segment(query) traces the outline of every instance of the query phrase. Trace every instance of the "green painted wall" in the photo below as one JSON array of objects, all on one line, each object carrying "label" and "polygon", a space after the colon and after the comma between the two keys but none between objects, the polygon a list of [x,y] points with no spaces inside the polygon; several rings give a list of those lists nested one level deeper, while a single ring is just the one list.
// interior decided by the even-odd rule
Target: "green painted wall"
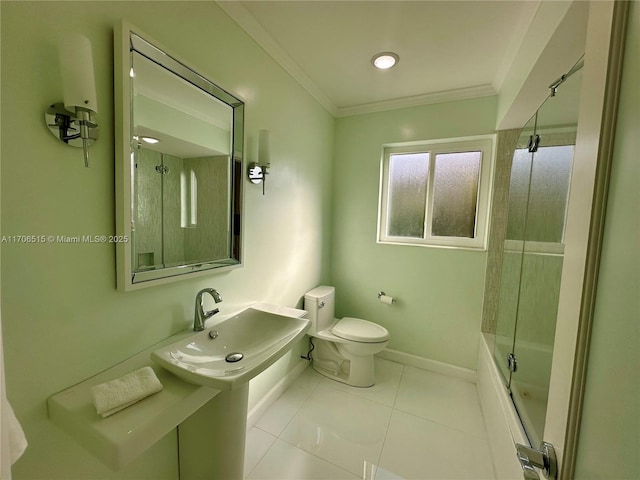
[{"label": "green painted wall", "polygon": [[[494,133],[496,114],[496,96],[476,99],[429,105],[337,119],[333,187],[332,281],[336,288],[336,315],[360,317],[383,325],[390,331],[391,339],[388,348],[475,370],[482,309],[486,252],[452,249],[376,244],[380,163],[383,144]],[[390,306],[376,301],[379,290],[398,298],[398,302]]]},{"label": "green painted wall", "polygon": [[[171,434],[119,474],[112,472],[47,420],[46,398],[116,364],[190,325],[196,291],[210,285],[223,294],[222,313],[258,300],[299,307],[303,293],[329,278],[329,243],[334,119],[225,15],[214,2],[187,1],[101,2],[53,2],[1,1],[1,122],[2,235],[106,235],[114,233],[113,27],[125,17],[221,86],[245,99],[248,161],[255,159],[257,130],[271,130],[272,166],[264,197],[260,187],[245,184],[245,266],[241,269],[129,293],[116,292],[114,244],[2,244],[2,323],[8,396],[26,432],[30,446],[13,470],[15,479],[177,479],[176,434]],[[44,126],[44,108],[63,97],[58,68],[56,38],[64,30],[88,35],[93,45],[98,95],[101,138],[91,149],[91,169],[84,169],[81,150],[70,148],[57,141]]]},{"label": "green painted wall", "polygon": [[[114,232],[113,26],[125,17],[228,90],[247,100],[246,132],[249,162],[255,158],[257,130],[271,129],[272,167],[264,197],[261,188],[245,184],[245,268],[127,294],[115,291],[115,247],[107,244],[2,244],[2,322],[8,395],[31,443],[25,455],[14,467],[15,479],[177,479],[176,435],[170,434],[123,472],[113,473],[47,420],[46,398],[105,369],[190,325],[195,291],[210,285],[224,296],[223,313],[258,300],[300,307],[303,293],[321,283],[333,283],[337,289],[337,316],[359,316],[382,324],[392,332],[390,348],[471,369],[475,368],[478,334],[480,330],[486,252],[376,244],[376,232],[381,144],[492,133],[495,127],[497,98],[491,97],[334,119],[211,2],[53,2],[1,1],[1,153],[1,235],[100,235]],[[630,238],[638,238],[637,211],[637,136],[632,135],[638,122],[638,62],[639,8],[634,4],[610,203],[578,462],[579,478],[638,478],[640,471],[635,453],[638,449],[638,323],[638,250]],[[43,124],[45,106],[61,99],[55,38],[65,29],[85,34],[93,41],[102,137],[91,149],[91,169],[83,168],[81,152],[56,142]],[[262,379],[249,396],[253,405],[296,360],[296,351],[273,368],[273,381]],[[399,299],[393,307],[376,302],[379,289]],[[610,461],[592,453],[606,443]],[[623,412],[617,417],[599,415],[603,411]]]},{"label": "green painted wall", "polygon": [[599,479],[606,480],[635,480],[640,478],[640,419],[638,412],[640,404],[640,318],[640,252],[638,245],[640,234],[638,179],[640,175],[638,124],[640,120],[640,3],[631,1],[630,14],[612,169],[605,225],[605,231],[594,317],[575,479],[584,480]]}]

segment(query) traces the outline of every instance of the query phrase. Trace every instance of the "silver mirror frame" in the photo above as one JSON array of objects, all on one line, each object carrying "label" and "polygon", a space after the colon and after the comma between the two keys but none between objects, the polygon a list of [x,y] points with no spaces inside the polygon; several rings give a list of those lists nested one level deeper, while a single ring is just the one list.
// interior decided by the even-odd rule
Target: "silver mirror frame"
[{"label": "silver mirror frame", "polygon": [[[115,125],[116,155],[115,173],[116,185],[115,197],[117,238],[124,240],[116,243],[117,289],[121,291],[130,291],[203,275],[225,271],[242,266],[242,191],[244,139],[244,102],[205,78],[187,65],[149,36],[128,22],[123,21],[115,28],[114,42]],[[143,271],[134,272],[131,246],[133,213],[132,209],[133,189],[133,171],[131,162],[132,114],[131,102],[132,94],[129,78],[130,53],[134,50],[230,106],[233,110],[232,165],[230,185],[231,232],[230,249],[234,254],[228,258]]]}]

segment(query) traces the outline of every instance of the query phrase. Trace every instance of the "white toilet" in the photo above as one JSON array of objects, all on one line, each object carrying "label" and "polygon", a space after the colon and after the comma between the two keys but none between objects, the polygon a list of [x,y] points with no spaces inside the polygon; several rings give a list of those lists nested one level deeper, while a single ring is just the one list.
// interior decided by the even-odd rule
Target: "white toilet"
[{"label": "white toilet", "polygon": [[335,319],[335,288],[331,286],[319,286],[309,292],[305,295],[304,308],[308,313],[308,317],[311,322],[311,327],[307,333],[313,338],[312,366],[318,372],[334,380],[350,385],[360,387],[369,387],[374,385],[374,354],[378,353],[385,348],[389,340],[389,333],[384,327],[368,321],[356,318],[346,317],[340,320]]}]

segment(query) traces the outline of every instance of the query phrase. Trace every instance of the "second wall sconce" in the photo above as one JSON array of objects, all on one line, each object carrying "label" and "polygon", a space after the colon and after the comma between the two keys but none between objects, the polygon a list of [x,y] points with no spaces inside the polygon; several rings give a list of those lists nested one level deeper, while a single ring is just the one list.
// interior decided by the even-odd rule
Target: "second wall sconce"
[{"label": "second wall sconce", "polygon": [[59,53],[63,90],[63,101],[49,106],[45,113],[45,121],[50,131],[63,142],[71,146],[83,148],[85,168],[89,166],[88,146],[98,138],[98,125],[94,115],[98,112],[91,42],[87,38],[79,34],[72,33],[62,36],[59,46]]},{"label": "second wall sconce", "polygon": [[259,130],[258,135],[258,162],[251,162],[248,166],[248,177],[251,182],[255,184],[263,183],[263,196],[265,192],[266,176],[270,167],[270,132],[267,130]]}]

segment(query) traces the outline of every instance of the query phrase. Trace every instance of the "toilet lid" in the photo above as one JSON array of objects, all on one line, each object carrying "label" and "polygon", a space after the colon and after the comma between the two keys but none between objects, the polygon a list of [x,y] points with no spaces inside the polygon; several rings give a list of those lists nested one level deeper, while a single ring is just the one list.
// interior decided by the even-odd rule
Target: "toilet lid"
[{"label": "toilet lid", "polygon": [[366,343],[375,343],[385,341],[389,339],[389,332],[383,327],[374,323],[361,319],[349,317],[345,317],[336,323],[332,329],[332,333],[338,337],[349,340]]}]

